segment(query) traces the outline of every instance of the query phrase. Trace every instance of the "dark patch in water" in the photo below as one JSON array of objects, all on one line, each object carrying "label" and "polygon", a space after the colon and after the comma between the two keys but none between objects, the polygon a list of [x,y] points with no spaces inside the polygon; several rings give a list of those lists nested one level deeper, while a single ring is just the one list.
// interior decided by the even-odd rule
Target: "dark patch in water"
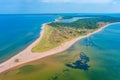
[{"label": "dark patch in water", "polygon": [[65,65],[71,68],[84,70],[88,70],[89,66],[90,67],[87,63],[90,61],[89,57],[87,57],[82,51],[80,54],[80,59],[76,61],[71,64],[67,64]]}]

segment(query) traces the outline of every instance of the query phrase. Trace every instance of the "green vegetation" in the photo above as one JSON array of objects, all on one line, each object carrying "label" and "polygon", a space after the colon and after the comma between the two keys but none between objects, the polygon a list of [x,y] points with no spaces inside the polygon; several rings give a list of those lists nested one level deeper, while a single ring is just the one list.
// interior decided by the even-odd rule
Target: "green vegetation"
[{"label": "green vegetation", "polygon": [[[43,37],[39,43],[31,50],[34,52],[42,52],[47,51],[56,47],[67,41],[68,41],[74,38],[79,36],[78,31],[75,31],[77,30],[73,28],[61,27],[54,27],[46,25],[45,27],[45,31]],[[85,29],[84,31],[79,34],[85,34],[85,31],[84,33]]]},{"label": "green vegetation", "polygon": [[[100,27],[101,27],[109,23],[118,22],[120,21],[120,18],[111,17],[105,16],[107,17],[94,17],[82,19],[80,19],[74,22],[68,23],[52,22],[48,24],[45,26],[45,30],[44,35],[41,41],[34,47],[33,46],[32,52],[44,52],[52,49],[57,47],[61,45],[61,44],[73,39],[83,35],[85,35],[89,33],[94,31]],[[67,18],[71,18],[73,17],[69,17]],[[64,19],[64,18],[65,17],[61,18]]]},{"label": "green vegetation", "polygon": [[[116,50],[115,54],[112,54],[114,50],[108,50],[108,47],[102,50],[92,46],[96,46],[96,44],[100,46],[105,46],[105,43],[102,44],[102,42],[99,44],[93,41],[89,43],[94,45],[91,46],[93,47],[86,45],[86,39],[85,41],[79,42],[74,45],[69,49],[68,50],[55,55],[49,56],[39,60],[22,65],[15,68],[9,71],[0,74],[0,80],[118,80],[120,79],[119,72],[120,70],[118,66],[120,59],[118,55],[117,54],[116,56],[117,52]],[[48,50],[52,47],[47,47],[50,46],[55,47],[61,44],[61,43],[71,39],[77,37],[81,35],[84,35],[97,29],[98,28],[93,29],[95,27],[91,26],[92,29],[88,29],[86,28],[88,27],[81,28],[69,26],[60,26],[64,24],[62,23],[50,23],[52,24],[47,24],[49,25],[45,27],[45,32],[43,37],[41,41],[39,42],[38,48],[39,49],[43,51]],[[82,70],[77,68],[78,69],[71,68],[66,66],[66,64],[71,64],[71,63],[75,65],[74,63],[79,60],[80,60],[80,52],[83,52],[89,57],[90,61],[88,62],[89,68],[87,71]],[[112,22],[107,21],[104,23],[98,22],[96,23],[99,23],[99,27],[100,27]],[[55,46],[51,44],[56,44],[56,42],[60,44],[58,44]],[[33,48],[33,50],[37,50],[37,49]],[[117,23],[117,19],[116,17],[116,21]],[[72,23],[68,23],[66,24],[70,24]],[[43,46],[39,47],[41,45]],[[44,48],[46,49],[41,49]],[[112,56],[114,55],[115,57]],[[109,55],[111,56],[108,56]]]},{"label": "green vegetation", "polygon": [[[58,40],[54,38],[56,37],[57,39],[57,33],[56,36],[52,36],[55,34],[55,28],[51,27],[46,25],[44,29],[44,33],[42,38],[38,44],[31,50],[34,52],[43,52],[51,49],[52,48],[53,48],[59,45],[60,43],[60,42],[55,44],[55,41]],[[58,38],[59,38],[59,37],[58,36]]]},{"label": "green vegetation", "polygon": [[[69,23],[65,23],[53,22],[49,24],[50,26],[57,27],[70,27],[78,29],[96,29],[102,25],[103,24],[107,23],[120,22],[120,18],[112,17],[94,17],[92,18],[86,18],[80,19],[74,22]],[[63,17],[63,19],[64,19],[64,18]],[[66,19],[66,18],[65,17],[65,19]]]}]

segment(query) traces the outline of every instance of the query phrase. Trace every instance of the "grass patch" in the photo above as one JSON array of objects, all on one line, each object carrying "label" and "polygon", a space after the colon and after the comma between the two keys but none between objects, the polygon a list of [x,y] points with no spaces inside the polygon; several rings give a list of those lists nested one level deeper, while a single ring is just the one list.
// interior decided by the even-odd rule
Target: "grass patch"
[{"label": "grass patch", "polygon": [[44,33],[44,34],[41,40],[40,39],[40,43],[39,41],[38,44],[36,46],[32,48],[32,52],[42,52],[47,51],[60,45],[62,43],[60,42],[53,42],[56,41],[54,37],[55,36],[51,36],[53,35],[55,30],[53,30],[55,29],[49,26],[45,26]]},{"label": "grass patch", "polygon": [[[61,23],[53,22],[45,25],[44,32],[41,40],[32,48],[32,52],[43,52],[48,51],[59,46],[64,43],[80,36],[82,36],[92,32],[105,25],[109,23],[105,21],[105,22],[100,23],[101,20],[97,19],[99,18],[95,19],[96,18],[92,19],[82,20],[82,23],[81,20],[76,21],[78,22],[70,23]],[[84,26],[83,24],[84,22]]]},{"label": "grass patch", "polygon": [[78,29],[67,27],[54,27],[46,25],[44,29],[44,33],[42,39],[37,43],[35,47],[32,48],[32,52],[44,52],[50,50],[59,46],[64,43],[80,36],[86,35],[86,34],[94,31],[94,29],[89,29],[91,30],[85,29]]},{"label": "grass patch", "polygon": [[[44,52],[50,50],[59,46],[63,43],[64,43],[74,38],[79,36],[81,34],[82,36],[82,33],[80,33],[77,31],[75,31],[77,30],[73,28],[61,27],[54,27],[46,25],[44,30],[44,34],[41,40],[39,40],[41,41],[37,43],[35,47],[32,48],[32,52]],[[83,35],[85,34],[87,33],[83,33]]]}]

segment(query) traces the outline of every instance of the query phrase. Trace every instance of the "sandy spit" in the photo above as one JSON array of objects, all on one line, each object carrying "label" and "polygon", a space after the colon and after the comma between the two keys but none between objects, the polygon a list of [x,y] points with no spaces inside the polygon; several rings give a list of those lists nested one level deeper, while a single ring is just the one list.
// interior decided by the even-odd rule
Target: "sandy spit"
[{"label": "sandy spit", "polygon": [[[19,65],[29,62],[37,60],[42,58],[48,56],[59,53],[66,50],[72,46],[73,44],[77,42],[77,41],[90,36],[102,30],[106,27],[110,26],[111,25],[120,23],[120,22],[115,22],[117,23],[112,23],[102,27],[93,32],[88,34],[84,36],[81,36],[65,43],[59,46],[58,47],[48,51],[39,53],[35,53],[31,52],[31,50],[41,39],[43,35],[45,26],[47,25],[45,24],[43,24],[42,27],[42,31],[40,33],[40,37],[34,42],[25,49],[19,53],[8,60],[0,64],[0,73],[4,72]],[[17,60],[18,58],[19,62],[14,61]]]}]

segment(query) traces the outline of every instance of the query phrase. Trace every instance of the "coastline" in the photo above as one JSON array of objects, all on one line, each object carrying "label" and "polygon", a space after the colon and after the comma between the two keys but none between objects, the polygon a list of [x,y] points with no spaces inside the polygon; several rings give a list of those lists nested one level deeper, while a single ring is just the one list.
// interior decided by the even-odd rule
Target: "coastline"
[{"label": "coastline", "polygon": [[[84,38],[88,37],[98,32],[99,32],[105,28],[111,25],[120,23],[120,22],[115,22],[117,23],[111,23],[102,27],[101,27],[93,32],[86,35],[82,36],[79,37],[69,41],[51,50],[44,52],[35,53],[31,52],[31,50],[41,39],[44,33],[44,31],[45,25],[48,23],[43,24],[41,29],[40,36],[39,38],[25,49],[16,55],[14,56],[10,59],[0,64],[0,73],[1,73],[17,66],[28,62],[34,61],[41,58],[55,54],[59,53],[66,50],[79,40],[83,39]],[[19,62],[15,62],[16,59],[19,59]]]}]

